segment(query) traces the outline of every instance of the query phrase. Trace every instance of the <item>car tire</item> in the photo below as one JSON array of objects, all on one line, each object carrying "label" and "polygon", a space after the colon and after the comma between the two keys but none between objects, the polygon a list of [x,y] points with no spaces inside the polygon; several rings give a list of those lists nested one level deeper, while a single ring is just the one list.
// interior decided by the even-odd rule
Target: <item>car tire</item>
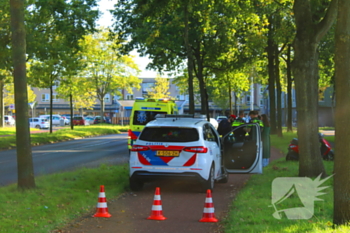
[{"label": "car tire", "polygon": [[36,125],[35,128],[40,129],[40,125]]},{"label": "car tire", "polygon": [[208,189],[212,191],[213,191],[215,181],[214,176],[214,165],[212,165],[210,169],[209,174],[208,180],[204,181],[204,183],[202,185],[202,192],[207,192]]},{"label": "car tire", "polygon": [[299,160],[299,156],[296,152],[292,151],[289,151],[286,156],[286,161],[297,161]]},{"label": "car tire", "polygon": [[141,181],[133,179],[129,179],[129,186],[132,191],[141,191],[143,188],[144,183]]}]

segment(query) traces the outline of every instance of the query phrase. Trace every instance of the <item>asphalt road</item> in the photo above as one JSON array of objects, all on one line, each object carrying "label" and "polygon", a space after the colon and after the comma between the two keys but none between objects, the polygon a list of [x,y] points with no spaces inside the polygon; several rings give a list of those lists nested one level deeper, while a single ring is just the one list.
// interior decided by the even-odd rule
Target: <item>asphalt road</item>
[{"label": "asphalt road", "polygon": [[[75,169],[81,167],[95,167],[101,164],[118,164],[128,162],[127,134],[123,133],[124,134],[114,134],[68,141],[32,147],[32,153],[35,177],[42,174],[49,174],[62,171]],[[16,149],[11,150],[0,151],[0,186],[2,186],[17,182],[17,166]]]}]

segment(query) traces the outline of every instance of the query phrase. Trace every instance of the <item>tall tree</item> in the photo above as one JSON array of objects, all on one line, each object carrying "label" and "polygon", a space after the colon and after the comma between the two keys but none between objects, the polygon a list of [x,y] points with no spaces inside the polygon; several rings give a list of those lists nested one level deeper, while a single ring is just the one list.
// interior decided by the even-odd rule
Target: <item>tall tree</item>
[{"label": "tall tree", "polygon": [[338,7],[338,13],[335,38],[336,43],[335,60],[335,82],[337,93],[335,123],[335,144],[337,155],[334,160],[334,204],[333,223],[337,225],[344,224],[348,224],[350,220],[350,200],[349,196],[350,190],[350,185],[349,181],[350,175],[350,147],[349,143],[350,139],[350,133],[348,120],[350,115],[350,110],[349,106],[350,98],[349,88],[350,84],[350,71],[349,67],[350,57],[350,1],[346,0],[339,0]]},{"label": "tall tree", "polygon": [[114,14],[117,20],[115,32],[119,34],[124,41],[128,40],[124,47],[127,52],[136,48],[142,54],[148,54],[152,60],[150,67],[160,69],[176,69],[186,58],[189,73],[190,85],[191,81],[192,67],[194,75],[199,82],[202,114],[208,114],[208,96],[206,79],[214,74],[214,70],[223,69],[233,69],[245,62],[251,61],[259,51],[260,46],[251,46],[263,42],[261,35],[262,25],[265,21],[260,19],[254,12],[252,6],[249,1],[187,1],[180,0],[152,1],[120,0],[116,6]]},{"label": "tall tree", "polygon": [[18,181],[18,188],[25,189],[35,188],[35,184],[33,164],[32,156],[30,135],[28,117],[28,102],[27,89],[26,66],[26,36],[24,20],[24,0],[10,0],[11,23],[12,41],[12,49],[14,73],[15,94],[16,116],[16,131],[17,157]]},{"label": "tall tree", "polygon": [[321,174],[326,175],[322,160],[319,154],[318,127],[318,61],[317,50],[320,40],[327,32],[332,25],[336,17],[338,0],[333,0],[327,5],[324,4],[328,1],[319,0],[315,1],[307,0],[295,0],[293,8],[297,32],[293,45],[294,49],[294,54],[293,67],[296,90],[298,129],[299,146],[300,150],[299,169],[299,176],[315,177]]},{"label": "tall tree", "polygon": [[130,56],[119,54],[116,47],[121,46],[116,43],[116,38],[113,37],[108,30],[102,29],[101,31],[92,35],[85,36],[84,40],[81,41],[81,45],[84,50],[82,52],[82,61],[87,65],[81,75],[86,78],[86,81],[95,89],[96,97],[100,103],[100,110],[101,118],[104,114],[104,99],[107,94],[114,95],[121,95],[121,90],[126,90],[131,94],[133,86],[134,87],[139,89],[141,80],[137,76],[139,69]]}]

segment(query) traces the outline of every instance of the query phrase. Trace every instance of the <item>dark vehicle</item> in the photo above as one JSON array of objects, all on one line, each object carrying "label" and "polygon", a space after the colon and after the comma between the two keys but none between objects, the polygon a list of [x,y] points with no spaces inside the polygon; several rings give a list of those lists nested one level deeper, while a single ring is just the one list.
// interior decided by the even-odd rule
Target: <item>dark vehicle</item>
[{"label": "dark vehicle", "polygon": [[83,117],[79,116],[75,116],[74,118],[73,116],[73,125],[85,125],[85,119]]},{"label": "dark vehicle", "polygon": [[101,122],[101,117],[99,116],[95,116],[94,119],[93,124],[104,123],[105,123],[105,118],[104,116],[102,121]]},{"label": "dark vehicle", "polygon": [[[319,133],[320,151],[322,158],[325,160],[333,161],[334,159],[334,152],[331,145],[323,136],[323,134]],[[288,152],[286,156],[286,160],[293,160],[298,161],[299,159],[299,153],[298,140],[297,138],[293,138],[288,147]]]}]

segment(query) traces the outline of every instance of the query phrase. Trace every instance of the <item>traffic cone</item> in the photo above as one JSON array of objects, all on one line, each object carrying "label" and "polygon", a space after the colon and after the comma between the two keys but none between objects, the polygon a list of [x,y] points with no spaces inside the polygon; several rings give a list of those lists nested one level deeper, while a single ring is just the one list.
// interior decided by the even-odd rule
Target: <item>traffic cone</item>
[{"label": "traffic cone", "polygon": [[98,201],[97,207],[96,209],[96,213],[92,216],[95,217],[103,217],[107,218],[111,217],[111,214],[108,213],[108,210],[106,198],[104,189],[104,185],[101,185],[100,188],[99,196]]},{"label": "traffic cone", "polygon": [[205,201],[204,209],[202,218],[198,221],[203,222],[218,222],[218,219],[215,218],[214,209],[214,207],[212,199],[211,191],[209,188],[207,191],[207,195]]},{"label": "traffic cone", "polygon": [[147,219],[152,220],[164,220],[167,218],[163,216],[162,209],[162,205],[160,193],[160,189],[158,186],[155,191],[154,200],[152,207],[151,214]]}]

